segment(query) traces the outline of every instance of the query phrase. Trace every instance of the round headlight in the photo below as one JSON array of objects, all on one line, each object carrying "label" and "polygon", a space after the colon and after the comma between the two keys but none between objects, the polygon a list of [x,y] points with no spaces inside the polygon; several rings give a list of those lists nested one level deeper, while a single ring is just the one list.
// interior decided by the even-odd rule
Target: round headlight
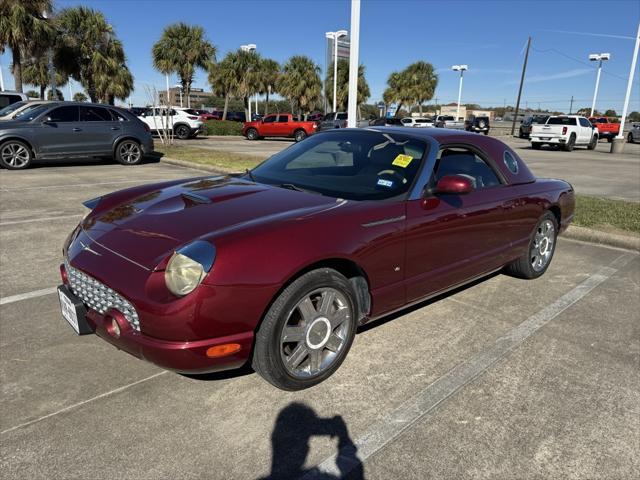
[{"label": "round headlight", "polygon": [[169,290],[174,294],[178,296],[183,296],[193,291],[198,286],[205,276],[205,271],[202,265],[194,260],[186,256],[176,252],[169,261],[165,271],[165,282]]}]

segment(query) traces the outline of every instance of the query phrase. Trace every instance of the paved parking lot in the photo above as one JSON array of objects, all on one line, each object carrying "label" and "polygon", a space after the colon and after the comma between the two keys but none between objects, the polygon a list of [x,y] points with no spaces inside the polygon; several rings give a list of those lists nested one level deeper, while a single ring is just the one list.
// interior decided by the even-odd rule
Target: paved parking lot
[{"label": "paved parking lot", "polygon": [[[585,148],[578,147],[572,152],[559,151],[546,147],[538,151],[531,149],[529,141],[502,135],[499,139],[509,144],[527,163],[536,175],[544,177],[562,178],[572,183],[578,193],[589,195],[640,202],[640,144],[626,144],[624,154],[610,154],[610,144],[603,141],[599,143],[595,151],[589,151]],[[272,139],[256,141],[249,141],[243,138],[233,137],[197,138],[180,142],[180,144],[257,156],[265,158],[291,145],[294,141],[287,139]]]},{"label": "paved parking lot", "polygon": [[0,354],[2,394],[0,400],[0,466],[4,478],[149,478],[253,479],[258,478],[331,478],[345,472],[352,478],[638,478],[640,437],[640,321],[640,259],[636,253],[560,239],[553,265],[542,279],[528,282],[498,275],[375,324],[360,332],[342,368],[327,382],[304,392],[287,393],[274,389],[249,370],[191,378],[164,371],[117,350],[94,336],[77,337],[61,318],[53,288],[58,282],[61,243],[83,213],[80,202],[109,191],[140,183],[199,175],[196,171],[158,163],[130,167],[101,163],[93,165],[61,165],[20,172],[0,171]]}]

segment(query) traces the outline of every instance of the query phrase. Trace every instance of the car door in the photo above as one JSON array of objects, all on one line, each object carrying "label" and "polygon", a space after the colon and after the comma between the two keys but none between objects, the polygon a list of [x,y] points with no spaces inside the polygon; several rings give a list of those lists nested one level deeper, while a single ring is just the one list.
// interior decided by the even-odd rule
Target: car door
[{"label": "car door", "polygon": [[407,202],[406,260],[405,269],[406,295],[409,303],[500,267],[504,263],[510,248],[511,238],[501,230],[510,205],[504,206],[509,194],[503,189],[504,181],[492,166],[488,156],[471,146],[462,145],[444,146],[439,151],[431,180],[425,191],[433,191],[438,180],[447,175],[460,175],[471,180],[475,188],[470,193],[463,195],[427,193],[423,199],[411,200]]},{"label": "car door", "polygon": [[79,126],[79,107],[74,105],[56,107],[46,113],[41,117],[40,130],[37,136],[37,141],[39,145],[40,155],[44,157],[72,155],[77,155],[81,149],[81,145],[77,141],[77,137],[81,130]]},{"label": "car door", "polygon": [[261,136],[272,136],[276,135],[277,129],[276,127],[277,123],[277,115],[269,115],[264,117],[261,124],[259,128]]},{"label": "car door", "polygon": [[277,135],[282,136],[292,136],[292,130],[293,126],[289,121],[291,116],[280,114],[278,118],[276,126]]},{"label": "car door", "polygon": [[89,154],[107,154],[111,153],[114,141],[121,133],[122,128],[120,122],[113,118],[108,108],[89,105],[85,106],[79,106],[80,110],[80,130],[77,140],[83,142],[83,149]]},{"label": "car door", "polygon": [[592,138],[593,128],[590,122],[585,118],[580,117],[579,120],[579,131],[580,133],[578,139],[578,143],[584,144],[588,144]]}]

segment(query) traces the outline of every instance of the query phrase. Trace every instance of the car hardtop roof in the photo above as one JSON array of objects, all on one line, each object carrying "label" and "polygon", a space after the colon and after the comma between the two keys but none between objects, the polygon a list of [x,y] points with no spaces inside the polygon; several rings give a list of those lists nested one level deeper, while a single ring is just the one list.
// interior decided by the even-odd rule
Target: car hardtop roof
[{"label": "car hardtop roof", "polygon": [[[480,138],[485,139],[488,137],[480,136],[476,133],[453,129],[439,128],[422,129],[418,128],[411,128],[396,126],[369,126],[369,127],[349,129],[349,130],[363,132],[395,133],[419,139],[423,139],[432,138],[439,142],[453,137],[477,140]],[[345,129],[333,129],[320,132],[320,134],[344,133]]]}]

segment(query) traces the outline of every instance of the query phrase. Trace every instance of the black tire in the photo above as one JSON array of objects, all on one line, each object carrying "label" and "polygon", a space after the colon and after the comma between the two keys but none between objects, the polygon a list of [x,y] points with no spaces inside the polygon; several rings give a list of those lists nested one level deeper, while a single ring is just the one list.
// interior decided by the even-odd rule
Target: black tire
[{"label": "black tire", "polygon": [[567,143],[563,146],[563,150],[567,152],[572,152],[575,146],[576,138],[575,134],[572,133]]},{"label": "black tire", "polygon": [[259,135],[257,130],[253,128],[251,128],[247,130],[246,134],[246,138],[249,140],[257,140],[259,139]]},{"label": "black tire", "polygon": [[613,142],[613,138],[612,137],[608,137],[607,140],[608,143],[612,143]]},{"label": "black tire", "polygon": [[131,139],[125,139],[117,144],[114,151],[114,159],[119,163],[123,165],[137,165],[141,163],[143,159],[143,152],[140,143]]},{"label": "black tire", "polygon": [[[531,236],[530,242],[527,246],[527,251],[519,258],[506,266],[506,273],[515,277],[525,279],[534,279],[539,277],[545,273],[552,261],[555,250],[555,245],[557,244],[558,226],[557,220],[555,216],[551,211],[546,211],[539,220]],[[532,260],[532,251],[534,247],[536,239],[536,234],[540,233],[541,226],[547,221],[551,222],[554,228],[553,235],[553,241],[549,258],[541,269],[537,270],[533,267]]]},{"label": "black tire", "polygon": [[633,133],[632,135],[631,131],[628,135],[627,140],[628,143],[634,143]]},{"label": "black tire", "polygon": [[535,150],[539,150],[541,148],[542,144],[538,142],[532,142],[531,144],[531,148]]},{"label": "black tire", "polygon": [[176,137],[182,140],[184,140],[189,138],[191,134],[191,128],[186,125],[179,125],[174,128],[174,132]]},{"label": "black tire", "polygon": [[307,133],[303,130],[299,129],[301,130],[296,130],[294,133],[294,138],[296,142],[299,142],[303,140],[307,137]]},{"label": "black tire", "polygon": [[[302,390],[313,386],[329,378],[339,367],[349,351],[355,335],[357,324],[356,296],[350,283],[342,274],[332,269],[323,268],[308,272],[294,281],[278,296],[269,309],[257,331],[252,362],[252,368],[267,381],[278,388],[289,391]],[[310,373],[305,377],[295,376],[287,370],[283,356],[284,343],[281,343],[281,335],[297,305],[307,296],[322,288],[329,288],[338,292],[344,297],[351,314],[343,322],[347,327],[347,332],[342,339],[341,347],[325,369],[314,375]],[[311,352],[308,347],[309,335],[308,330],[304,336],[305,340],[300,340],[307,352]],[[311,356],[305,353],[300,365],[311,361]]]},{"label": "black tire", "polygon": [[33,153],[30,146],[24,142],[17,140],[10,140],[0,144],[0,165],[5,168],[11,170],[22,170],[30,167],[33,160]]},{"label": "black tire", "polygon": [[593,135],[591,140],[587,147],[589,151],[590,150],[595,150],[596,146],[597,148],[598,141],[598,137],[597,135]]}]

